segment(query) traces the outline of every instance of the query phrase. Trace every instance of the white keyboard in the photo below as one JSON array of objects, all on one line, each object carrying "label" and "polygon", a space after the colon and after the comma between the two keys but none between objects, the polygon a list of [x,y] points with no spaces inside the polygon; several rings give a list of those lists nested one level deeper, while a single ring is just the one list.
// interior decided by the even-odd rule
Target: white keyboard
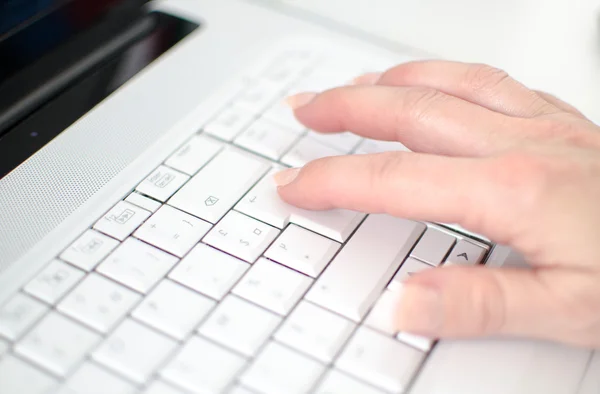
[{"label": "white keyboard", "polygon": [[232,93],[230,102],[158,168],[150,169],[146,178],[43,269],[9,301],[0,306],[0,392],[8,394],[179,393],[281,394],[308,393],[405,393],[436,342],[395,330],[391,320],[394,297],[410,274],[445,264],[483,264],[490,245],[441,226],[390,217],[341,210],[310,212],[287,205],[278,198],[271,174],[285,166],[299,166],[319,157],[405,149],[401,144],[366,140],[352,134],[321,135],[305,129],[281,102],[286,95],[303,90],[319,90],[345,83],[358,74],[383,65],[364,63],[366,57],[358,53],[342,59],[331,50],[327,54],[291,47],[277,53],[240,90]]}]

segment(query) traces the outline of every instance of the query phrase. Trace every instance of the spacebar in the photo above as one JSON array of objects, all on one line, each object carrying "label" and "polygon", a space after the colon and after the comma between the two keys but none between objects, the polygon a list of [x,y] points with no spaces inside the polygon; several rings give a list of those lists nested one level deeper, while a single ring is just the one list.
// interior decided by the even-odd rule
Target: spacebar
[{"label": "spacebar", "polygon": [[306,299],[356,321],[360,321],[380,294],[426,228],[425,224],[386,215],[370,215],[316,282],[306,296]]}]

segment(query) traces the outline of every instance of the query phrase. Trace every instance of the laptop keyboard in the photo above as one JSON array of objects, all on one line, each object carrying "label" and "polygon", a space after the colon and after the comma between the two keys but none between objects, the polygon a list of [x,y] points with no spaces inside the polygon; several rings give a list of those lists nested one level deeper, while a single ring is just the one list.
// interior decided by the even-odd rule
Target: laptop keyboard
[{"label": "laptop keyboard", "polygon": [[230,393],[235,394],[328,393],[404,393],[436,342],[396,330],[391,319],[396,293],[411,274],[445,264],[478,264],[484,261],[490,246],[440,225],[343,210],[312,212],[290,206],[279,200],[271,174],[288,166],[300,166],[319,157],[406,149],[399,143],[366,140],[350,133],[323,135],[305,129],[282,102],[285,95],[304,90],[321,90],[346,82],[358,73],[371,70],[359,53],[350,61],[341,61],[332,53],[290,48],[276,53],[240,90],[232,93],[230,102],[158,168],[152,170],[135,188],[54,259],[0,308],[0,386],[5,393]]}]

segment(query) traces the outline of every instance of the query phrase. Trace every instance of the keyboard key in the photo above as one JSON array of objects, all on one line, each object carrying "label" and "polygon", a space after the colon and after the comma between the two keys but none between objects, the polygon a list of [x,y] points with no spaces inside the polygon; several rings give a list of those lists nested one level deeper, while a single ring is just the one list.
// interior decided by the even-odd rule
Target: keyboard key
[{"label": "keyboard key", "polygon": [[173,351],[176,347],[176,342],[128,318],[114,331],[92,355],[95,360],[118,373],[139,384],[143,384]]},{"label": "keyboard key", "polygon": [[404,391],[424,358],[424,353],[403,344],[393,338],[385,336],[365,327],[360,327],[351,339],[336,362],[336,367],[367,382],[390,392],[399,393]]},{"label": "keyboard key", "polygon": [[368,310],[387,285],[391,278],[425,229],[424,224],[381,214],[369,216],[332,262],[325,270],[308,293],[306,299],[358,322],[362,319]]},{"label": "keyboard key", "polygon": [[129,238],[118,248],[98,267],[98,271],[111,278],[142,293],[146,293],[152,287],[176,264],[177,258],[143,242],[132,238]]},{"label": "keyboard key", "polygon": [[125,200],[126,201],[151,212],[155,212],[161,207],[161,203],[148,197],[136,192],[133,192],[127,196]]},{"label": "keyboard key", "polygon": [[137,229],[151,214],[150,212],[124,201],[120,201],[102,218],[94,225],[94,229],[119,240],[122,241]]},{"label": "keyboard key", "polygon": [[135,292],[97,274],[92,274],[85,278],[83,282],[60,303],[57,309],[62,312],[98,331],[102,333],[107,333],[137,304],[141,297]]},{"label": "keyboard key", "polygon": [[239,258],[251,263],[255,261],[269,246],[277,236],[279,234],[279,230],[256,220],[239,212],[231,211],[210,231],[203,241],[208,244]]},{"label": "keyboard key", "polygon": [[416,273],[429,269],[434,267],[421,261],[413,258],[409,257],[402,265],[391,281],[388,286],[388,290],[396,291],[403,282],[411,276]]},{"label": "keyboard key", "polygon": [[272,176],[277,170],[277,168],[268,174],[236,205],[235,209],[259,220],[281,229],[291,222],[339,242],[344,242],[366,216],[362,213],[339,209],[326,211],[314,211],[299,209],[283,202],[277,192],[277,188]]},{"label": "keyboard key", "polygon": [[99,335],[86,328],[55,312],[51,312],[30,332],[15,346],[15,352],[27,358],[55,374],[60,376],[64,376],[83,360],[88,351],[94,347],[101,339]]},{"label": "keyboard key", "polygon": [[439,266],[456,241],[455,237],[434,228],[428,228],[411,253],[411,256],[419,259],[434,266]]},{"label": "keyboard key", "polygon": [[335,133],[321,133],[310,130],[308,134],[308,138],[310,138],[339,151],[344,154],[347,154],[353,151],[356,146],[362,141],[361,137],[355,134],[349,132]]},{"label": "keyboard key", "polygon": [[149,385],[143,392],[143,394],[187,394],[182,391],[171,386],[164,382],[160,380],[156,380]]},{"label": "keyboard key", "polygon": [[273,105],[263,113],[262,117],[265,119],[277,124],[294,133],[299,134],[306,130],[306,126],[300,123],[295,117],[292,109],[287,104],[283,98],[282,98],[275,101]]},{"label": "keyboard key", "polygon": [[277,83],[270,83],[265,80],[257,80],[249,83],[234,99],[234,105],[248,112],[259,114],[264,112],[267,107],[268,107],[282,96],[284,87]]},{"label": "keyboard key", "polygon": [[134,236],[144,241],[179,257],[183,257],[212,227],[209,223],[199,219],[172,207],[165,205],[149,218],[134,234]]},{"label": "keyboard key", "polygon": [[364,139],[356,149],[356,154],[372,154],[385,152],[392,151],[411,151],[401,143],[394,141],[383,141],[367,139]]},{"label": "keyboard key", "polygon": [[57,383],[53,378],[16,357],[10,355],[0,360],[0,392],[8,394],[47,394]]},{"label": "keyboard key", "polygon": [[324,371],[324,366],[319,363],[281,345],[272,341],[265,348],[250,367],[245,372],[240,379],[243,385],[265,394],[303,394],[309,392],[310,388],[315,384]]},{"label": "keyboard key", "polygon": [[342,152],[321,143],[309,137],[304,137],[289,150],[289,151],[281,160],[283,164],[293,167],[302,167],[309,162],[325,157],[336,156],[342,155]]},{"label": "keyboard key", "polygon": [[189,176],[166,166],[160,166],[136,187],[136,191],[153,198],[159,201],[164,202],[176,192],[183,184],[189,180]]},{"label": "keyboard key", "polygon": [[398,302],[399,298],[397,293],[390,291],[385,291],[377,301],[365,320],[364,325],[380,331],[391,336],[395,336],[397,332],[395,320],[395,313],[398,307]]},{"label": "keyboard key", "polygon": [[179,191],[170,199],[169,204],[202,219],[215,224],[243,195],[256,182],[268,171],[269,166],[259,159],[237,150],[227,149],[220,153],[210,162]]},{"label": "keyboard key", "polygon": [[17,293],[13,297],[0,307],[0,335],[10,340],[16,340],[47,312],[49,308],[41,302],[21,293]]},{"label": "keyboard key", "polygon": [[262,258],[257,261],[245,275],[233,290],[234,293],[246,299],[282,315],[287,315],[293,307],[306,291],[311,284],[312,280],[310,278],[269,260]]},{"label": "keyboard key", "polygon": [[137,392],[134,386],[100,367],[92,362],[86,362],[71,376],[57,394],[133,394]]},{"label": "keyboard key", "polygon": [[260,347],[266,342],[281,320],[280,317],[264,309],[232,295],[226,297],[223,301],[200,328],[198,332],[207,337],[246,356],[250,357],[254,356]]},{"label": "keyboard key", "polygon": [[470,242],[465,240],[461,240],[453,248],[444,264],[449,265],[473,265],[480,264],[487,251],[487,250],[482,247]]},{"label": "keyboard key", "polygon": [[204,127],[204,131],[208,134],[226,141],[231,141],[255,119],[255,114],[245,110],[241,107],[234,105],[224,109]]},{"label": "keyboard key", "polygon": [[192,176],[208,163],[223,147],[221,143],[201,135],[195,135],[169,158],[165,163],[168,166],[186,174]]},{"label": "keyboard key", "polygon": [[237,137],[234,142],[237,145],[274,160],[279,160],[298,138],[298,135],[277,124],[264,120],[260,119],[252,124]]},{"label": "keyboard key", "polygon": [[295,81],[306,71],[307,67],[316,61],[316,57],[311,51],[302,51],[291,49],[284,51],[271,63],[260,72],[259,77],[262,80],[266,80],[270,82],[278,84],[280,86],[286,86]]},{"label": "keyboard key", "polygon": [[59,260],[53,260],[31,281],[25,286],[24,290],[31,295],[47,303],[53,305],[74,286],[84,276],[84,272]]},{"label": "keyboard key", "polygon": [[182,349],[161,373],[162,378],[178,386],[195,393],[218,393],[222,392],[245,364],[244,358],[220,347],[200,337],[192,337],[183,347]]},{"label": "keyboard key", "polygon": [[10,346],[9,342],[5,340],[0,338],[0,357],[1,359],[3,355],[9,351]]},{"label": "keyboard key", "polygon": [[217,300],[221,300],[228,291],[235,285],[249,267],[249,264],[216,249],[204,244],[198,244],[175,268],[170,274],[169,278]]},{"label": "keyboard key", "polygon": [[340,316],[332,313],[303,300],[294,310],[274,336],[276,340],[307,354],[325,363],[330,363],[351,334],[353,332],[355,324]]},{"label": "keyboard key", "polygon": [[314,393],[317,394],[384,394],[383,392],[354,379],[334,369],[332,369],[326,376]]},{"label": "keyboard key", "polygon": [[404,332],[399,332],[396,337],[399,340],[420,350],[424,352],[429,352],[433,345],[434,339],[429,338],[408,333]]},{"label": "keyboard key", "polygon": [[288,226],[278,239],[271,246],[265,254],[265,256],[286,266],[310,276],[314,277],[318,276],[340,248],[340,244],[322,236],[292,224]]},{"label": "keyboard key", "polygon": [[111,252],[119,245],[118,241],[94,230],[88,230],[83,235],[61,254],[60,258],[86,271],[90,271]]},{"label": "keyboard key", "polygon": [[232,389],[232,390],[227,393],[230,394],[256,394],[255,392],[251,391],[248,389],[241,386],[237,386]]},{"label": "keyboard key", "polygon": [[173,282],[169,280],[163,280],[144,300],[131,315],[141,321],[178,340],[184,340],[187,336],[208,314],[215,304],[214,301],[193,291]]}]

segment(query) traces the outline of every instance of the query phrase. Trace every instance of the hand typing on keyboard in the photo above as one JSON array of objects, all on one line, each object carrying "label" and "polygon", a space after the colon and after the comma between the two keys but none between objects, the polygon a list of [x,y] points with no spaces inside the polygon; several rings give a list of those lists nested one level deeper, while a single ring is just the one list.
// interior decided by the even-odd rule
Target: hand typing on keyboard
[{"label": "hand typing on keyboard", "polygon": [[311,210],[343,208],[372,213],[386,213],[410,219],[457,224],[469,230],[486,236],[495,242],[512,246],[526,257],[533,269],[468,267],[460,264],[419,272],[405,282],[395,321],[397,330],[433,337],[469,337],[485,335],[504,335],[543,338],[584,346],[600,346],[600,245],[597,227],[600,223],[600,129],[572,106],[548,94],[528,89],[502,72],[487,66],[435,61],[402,64],[381,74],[367,74],[357,78],[355,85],[336,88],[319,93],[300,93],[288,99],[299,121],[308,127],[323,133],[349,131],[368,138],[400,142],[413,151],[329,157],[312,161],[300,169],[288,169],[275,175],[281,197],[288,203]]}]

